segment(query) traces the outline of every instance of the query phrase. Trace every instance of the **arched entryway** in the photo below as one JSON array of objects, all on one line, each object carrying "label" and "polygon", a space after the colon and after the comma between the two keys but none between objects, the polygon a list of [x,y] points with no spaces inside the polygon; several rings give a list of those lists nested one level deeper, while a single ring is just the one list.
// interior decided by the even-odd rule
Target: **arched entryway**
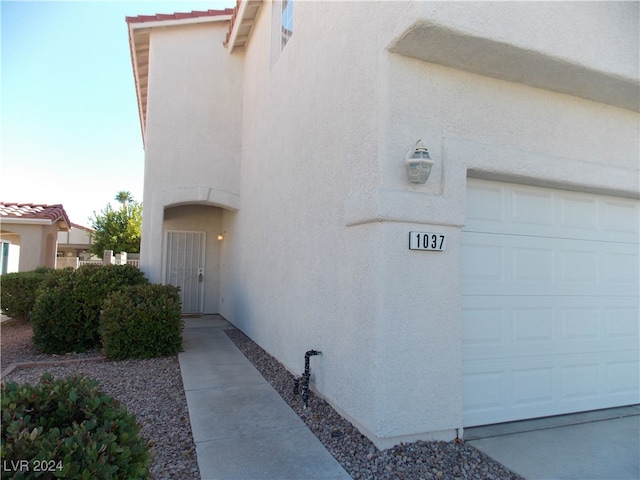
[{"label": "arched entryway", "polygon": [[163,222],[163,283],[179,286],[182,303],[182,314],[217,313],[220,287],[220,242],[218,238],[222,230],[222,208],[199,204],[189,204],[165,208]]}]

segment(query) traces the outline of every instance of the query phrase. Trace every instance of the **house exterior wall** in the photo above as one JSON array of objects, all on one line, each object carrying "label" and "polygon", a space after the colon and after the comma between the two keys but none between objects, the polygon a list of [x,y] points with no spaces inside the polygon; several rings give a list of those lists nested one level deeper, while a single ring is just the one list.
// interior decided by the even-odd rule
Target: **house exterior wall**
[{"label": "house exterior wall", "polygon": [[67,256],[78,257],[82,256],[84,260],[90,257],[88,251],[93,243],[92,233],[90,230],[79,227],[71,226],[71,228],[67,231],[58,232],[57,238],[58,244],[58,253],[65,257]]},{"label": "house exterior wall", "polygon": [[[297,374],[303,371],[304,352],[312,348],[324,352],[312,360],[313,380],[319,391],[358,425],[367,432],[377,431],[381,396],[379,376],[385,359],[379,356],[380,335],[379,292],[384,281],[377,253],[382,247],[381,227],[375,223],[347,229],[343,211],[352,189],[373,187],[378,182],[377,155],[378,144],[376,86],[376,51],[359,43],[350,48],[338,5],[312,3],[295,6],[295,35],[271,68],[270,51],[263,46],[271,44],[271,4],[264,5],[245,55],[245,85],[243,101],[241,184],[242,195],[238,212],[222,219],[228,233],[224,243],[226,267],[223,272],[221,313]],[[322,22],[318,23],[313,17],[321,12]]]},{"label": "house exterior wall", "polygon": [[224,40],[228,23],[218,23],[160,28],[151,32],[149,58],[149,81],[145,150],[145,168],[144,209],[141,248],[141,267],[152,282],[161,282],[162,249],[161,244],[164,209],[168,207],[194,203],[237,208],[239,191],[240,134],[238,128],[241,113],[242,57],[229,55],[221,45]]},{"label": "house exterior wall", "polygon": [[[303,370],[304,352],[312,348],[323,352],[312,360],[312,387],[381,447],[418,439],[454,439],[462,430],[461,230],[465,222],[466,180],[470,176],[638,198],[638,116],[628,95],[606,94],[596,102],[580,84],[563,86],[577,95],[561,92],[561,76],[545,88],[514,81],[514,75],[526,78],[528,59],[539,65],[588,72],[584,78],[605,90],[613,85],[637,85],[638,21],[634,4],[515,3],[401,2],[295,2],[293,36],[275,62],[271,62],[271,4],[265,1],[245,51],[228,56],[243,62],[241,99],[231,131],[239,133],[231,191],[236,202],[221,215],[220,312],[297,375]],[[153,238],[161,206],[159,191],[202,191],[205,201],[218,180],[207,176],[212,164],[199,164],[188,143],[181,145],[180,153],[166,154],[166,139],[200,126],[192,118],[161,134],[160,122],[167,119],[149,100],[149,118],[160,125],[148,128],[145,185],[145,236]],[[454,65],[465,52],[450,50],[451,60],[427,61],[416,56],[428,40],[449,39],[452,32],[471,47],[505,45],[512,55],[506,65],[488,65],[485,72],[467,71]],[[404,156],[419,138],[423,140],[436,164],[426,185],[408,184]],[[408,233],[413,230],[446,233],[448,246],[445,252],[408,251]],[[165,70],[154,67],[154,51],[161,44],[152,39],[150,93],[158,105],[176,96],[168,90],[153,93],[153,79]],[[143,258],[158,260],[157,250],[143,239]]]},{"label": "house exterior wall", "polygon": [[12,224],[8,222],[3,222],[3,230],[2,237],[20,246],[20,255],[18,271],[23,272],[30,271],[42,266],[51,268],[55,268],[56,264],[56,253],[58,228],[57,223],[52,225],[20,224]]},{"label": "house exterior wall", "polygon": [[[638,122],[636,112],[559,93],[430,63],[388,51],[404,33],[419,21],[433,21],[533,51],[536,55],[562,58],[612,75],[637,76],[631,57],[638,27],[601,29],[584,37],[589,26],[602,20],[602,5],[577,11],[565,3],[550,11],[528,5],[520,11],[512,5],[507,18],[499,5],[384,2],[379,4],[298,2],[295,6],[293,37],[270,70],[268,50],[271,31],[269,10],[260,16],[245,55],[245,79],[261,79],[246,83],[243,100],[241,190],[251,193],[225,226],[231,233],[224,242],[229,265],[224,271],[222,313],[295,372],[302,371],[304,352],[312,347],[324,353],[313,362],[315,388],[381,446],[418,438],[454,438],[461,430],[461,311],[459,238],[465,217],[466,177],[470,175],[637,196]],[[427,185],[408,184],[403,154],[421,137],[437,163]],[[435,231],[448,234],[449,250],[441,253],[410,252],[406,245],[410,230]],[[543,35],[529,28],[533,17],[546,26]],[[581,24],[572,35],[558,25]],[[627,17],[614,7],[613,21]],[[625,53],[616,58],[616,47]]]},{"label": "house exterior wall", "polygon": [[58,232],[58,244],[76,244],[85,245],[89,246],[92,242],[92,236],[90,231],[85,229],[72,226],[68,231],[64,231]]}]

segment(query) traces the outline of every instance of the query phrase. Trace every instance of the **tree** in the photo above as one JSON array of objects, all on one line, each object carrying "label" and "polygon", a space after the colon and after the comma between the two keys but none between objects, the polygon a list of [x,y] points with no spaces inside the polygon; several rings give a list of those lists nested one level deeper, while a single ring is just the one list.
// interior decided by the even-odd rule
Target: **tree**
[{"label": "tree", "polygon": [[119,191],[115,197],[115,200],[119,202],[122,205],[126,205],[126,204],[134,202],[134,201],[133,197],[129,191]]},{"label": "tree", "polygon": [[94,231],[93,242],[90,252],[102,257],[104,250],[112,250],[116,252],[139,253],[140,249],[142,218],[142,204],[135,201],[129,192],[121,191],[116,195],[115,200],[121,204],[120,208],[116,210],[109,203],[98,215],[95,211],[91,220]]}]

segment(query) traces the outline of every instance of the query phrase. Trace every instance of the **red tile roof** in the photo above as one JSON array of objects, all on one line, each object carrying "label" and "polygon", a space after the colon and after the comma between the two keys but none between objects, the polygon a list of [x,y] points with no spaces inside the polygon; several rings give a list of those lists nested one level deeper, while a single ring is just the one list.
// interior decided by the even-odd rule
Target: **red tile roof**
[{"label": "red tile roof", "polygon": [[160,21],[185,19],[211,16],[232,15],[235,9],[231,8],[226,8],[221,10],[211,9],[205,11],[178,12],[171,14],[141,15],[131,17],[127,16],[126,21],[128,24],[133,23],[140,23]]},{"label": "red tile roof", "polygon": [[89,232],[94,232],[96,231],[92,228],[81,225],[74,223],[70,223],[70,227],[83,230]]},{"label": "red tile roof", "polygon": [[61,219],[65,221],[68,226],[72,225],[62,205],[60,204],[53,205],[39,204],[26,204],[16,203],[0,202],[0,220],[5,219],[22,219],[47,220],[53,223]]}]

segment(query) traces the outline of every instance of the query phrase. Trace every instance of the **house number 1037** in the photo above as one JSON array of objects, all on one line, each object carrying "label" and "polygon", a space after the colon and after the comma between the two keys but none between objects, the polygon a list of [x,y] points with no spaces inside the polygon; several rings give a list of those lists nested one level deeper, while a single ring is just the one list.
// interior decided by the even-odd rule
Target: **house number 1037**
[{"label": "house number 1037", "polygon": [[409,249],[413,250],[446,251],[446,235],[439,233],[417,232],[410,232],[410,236]]}]

